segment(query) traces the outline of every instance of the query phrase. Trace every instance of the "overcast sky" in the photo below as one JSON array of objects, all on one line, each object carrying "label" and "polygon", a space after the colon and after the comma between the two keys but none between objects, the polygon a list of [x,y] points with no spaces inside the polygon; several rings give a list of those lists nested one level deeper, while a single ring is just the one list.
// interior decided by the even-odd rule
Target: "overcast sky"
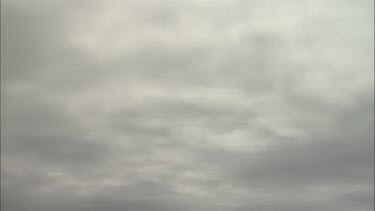
[{"label": "overcast sky", "polygon": [[373,210],[374,184],[374,109],[374,21],[373,0],[28,0],[1,0],[1,211],[363,211]]}]

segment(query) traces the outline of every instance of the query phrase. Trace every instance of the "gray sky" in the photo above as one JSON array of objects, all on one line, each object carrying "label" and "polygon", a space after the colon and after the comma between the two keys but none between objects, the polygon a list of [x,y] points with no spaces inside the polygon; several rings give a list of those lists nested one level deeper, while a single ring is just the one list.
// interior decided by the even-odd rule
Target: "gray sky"
[{"label": "gray sky", "polygon": [[373,211],[374,183],[374,130],[374,39],[373,0],[116,0],[23,0],[1,0],[1,195],[3,211],[259,211]]}]

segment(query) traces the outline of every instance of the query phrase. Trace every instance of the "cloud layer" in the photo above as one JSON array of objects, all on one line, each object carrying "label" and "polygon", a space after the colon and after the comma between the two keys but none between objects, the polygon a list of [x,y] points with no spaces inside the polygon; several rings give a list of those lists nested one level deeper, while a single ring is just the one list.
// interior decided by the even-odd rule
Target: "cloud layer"
[{"label": "cloud layer", "polygon": [[243,211],[251,210],[274,211],[326,210],[335,211],[373,211],[374,101],[374,53],[373,2],[369,0],[321,0],[317,1],[277,0],[213,0],[69,1],[52,1],[3,0],[1,4],[1,102],[1,202],[3,211],[103,211],[169,211]]}]

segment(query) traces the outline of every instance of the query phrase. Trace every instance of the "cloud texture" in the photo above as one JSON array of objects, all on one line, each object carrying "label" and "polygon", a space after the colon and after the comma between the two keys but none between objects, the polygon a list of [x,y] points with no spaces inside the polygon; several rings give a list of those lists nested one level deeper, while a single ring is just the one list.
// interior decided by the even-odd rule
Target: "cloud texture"
[{"label": "cloud texture", "polygon": [[374,92],[374,32],[373,1],[369,0],[216,0],[140,0],[82,1],[2,0],[1,8],[1,209],[5,211],[164,211],[168,210],[177,211],[368,211],[373,210],[374,184]]}]

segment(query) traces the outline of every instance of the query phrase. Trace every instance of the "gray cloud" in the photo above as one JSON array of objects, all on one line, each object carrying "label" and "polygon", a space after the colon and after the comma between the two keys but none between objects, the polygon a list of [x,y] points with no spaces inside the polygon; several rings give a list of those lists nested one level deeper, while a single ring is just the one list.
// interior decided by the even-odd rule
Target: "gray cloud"
[{"label": "gray cloud", "polygon": [[178,1],[151,0],[133,1],[52,1],[2,0],[1,127],[1,208],[6,211],[46,211],[101,210],[162,211],[166,210],[187,211],[301,210],[366,211],[373,209],[374,124],[373,67],[373,1],[367,0],[275,1],[200,0]]}]

